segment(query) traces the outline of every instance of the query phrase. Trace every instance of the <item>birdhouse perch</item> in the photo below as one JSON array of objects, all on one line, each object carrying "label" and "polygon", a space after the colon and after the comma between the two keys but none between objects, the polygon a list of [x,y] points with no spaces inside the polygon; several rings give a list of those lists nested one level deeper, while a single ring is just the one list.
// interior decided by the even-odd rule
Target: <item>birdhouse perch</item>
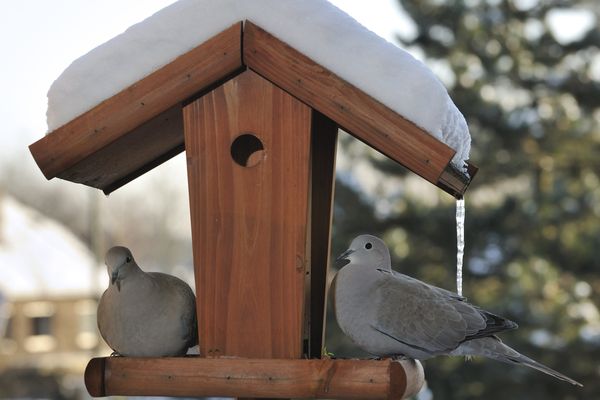
[{"label": "birdhouse perch", "polygon": [[200,349],[200,357],[151,359],[119,357],[92,359],[84,375],[88,389],[93,396],[122,395],[269,397],[401,398],[417,392],[424,380],[421,365],[409,362],[321,359],[331,223],[337,129],[341,128],[454,196],[462,197],[476,170],[473,166],[469,177],[452,166],[453,150],[398,114],[253,23],[239,22],[44,137],[29,148],[46,178],[57,177],[111,192],[184,150],[187,160]]}]

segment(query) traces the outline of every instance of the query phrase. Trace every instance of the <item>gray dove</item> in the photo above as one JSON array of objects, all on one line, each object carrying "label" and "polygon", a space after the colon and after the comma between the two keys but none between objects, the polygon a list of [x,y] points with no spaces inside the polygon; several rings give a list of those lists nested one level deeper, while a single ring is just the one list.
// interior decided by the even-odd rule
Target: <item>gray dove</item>
[{"label": "gray dove", "polygon": [[389,250],[381,239],[370,235],[362,235],[354,238],[349,249],[337,258],[348,262],[336,275],[332,284],[335,312],[339,326],[359,347],[371,354],[383,357],[405,357],[422,360],[441,355],[460,356],[482,356],[511,364],[525,365],[575,385],[582,386],[580,383],[521,354],[503,343],[495,334],[517,328],[516,323],[467,303],[465,298],[457,294],[431,285],[392,270]]},{"label": "gray dove", "polygon": [[142,271],[134,259],[130,250],[125,247],[117,246],[112,248],[106,253],[105,261],[110,281],[109,286],[100,299],[97,316],[99,331],[106,342],[118,355],[137,357],[155,357],[184,355],[189,348],[197,344],[197,329],[195,297],[189,285],[180,279],[164,273]]}]

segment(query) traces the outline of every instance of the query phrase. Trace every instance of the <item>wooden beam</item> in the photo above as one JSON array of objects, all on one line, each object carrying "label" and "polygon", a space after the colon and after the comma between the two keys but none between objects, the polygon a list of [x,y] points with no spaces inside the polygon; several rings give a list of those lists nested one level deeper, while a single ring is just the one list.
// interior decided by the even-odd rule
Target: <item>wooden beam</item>
[{"label": "wooden beam", "polygon": [[[30,146],[30,150],[39,167],[48,179],[58,176],[70,179],[74,174],[79,181],[87,184],[89,180],[85,175],[87,168],[73,171],[74,166],[125,136],[138,127],[184,101],[198,92],[220,80],[230,76],[243,68],[241,57],[241,32],[242,26],[241,21],[188,52],[88,111],[52,132]],[[145,145],[143,134],[137,143],[136,150]],[[168,153],[172,148],[170,141],[161,153]],[[127,141],[123,146],[132,146]],[[154,161],[150,159],[146,163]]]},{"label": "wooden beam", "polygon": [[[457,192],[462,195],[467,186],[459,182],[457,187],[451,186],[448,191],[448,182],[440,186],[440,178],[454,156],[455,151],[387,107],[288,45],[248,20],[244,27],[243,61],[250,68],[336,122],[346,131],[432,183],[451,193]],[[450,185],[458,182],[452,181]]]},{"label": "wooden beam", "polygon": [[212,397],[295,398],[385,399],[402,399],[417,394],[424,382],[423,368],[418,361],[410,360],[397,361],[385,360],[344,360],[322,359],[302,360],[182,357],[178,358],[141,358],[109,357],[92,359],[85,370],[85,381],[88,391],[93,397],[112,396],[151,396]]}]

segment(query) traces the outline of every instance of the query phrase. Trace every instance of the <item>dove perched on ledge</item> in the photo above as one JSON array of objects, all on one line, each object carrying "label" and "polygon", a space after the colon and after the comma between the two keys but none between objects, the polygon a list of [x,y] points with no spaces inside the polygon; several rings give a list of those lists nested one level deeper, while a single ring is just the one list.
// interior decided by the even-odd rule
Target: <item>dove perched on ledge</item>
[{"label": "dove perched on ledge", "polygon": [[137,357],[155,357],[184,355],[189,348],[197,344],[197,326],[195,306],[195,297],[189,285],[180,279],[164,273],[142,271],[135,261],[130,250],[125,247],[113,247],[107,252],[105,260],[110,281],[109,286],[100,299],[97,316],[99,331],[106,342],[118,355]]},{"label": "dove perched on ledge", "polygon": [[524,365],[575,385],[582,386],[580,383],[521,354],[503,343],[494,334],[517,328],[517,324],[467,303],[466,299],[454,293],[425,283],[392,270],[389,250],[381,239],[370,235],[362,235],[355,238],[348,249],[337,259],[349,261],[337,274],[332,284],[336,317],[341,330],[364,350],[377,356],[405,357],[422,360],[441,355],[464,356],[482,356],[511,364]]}]

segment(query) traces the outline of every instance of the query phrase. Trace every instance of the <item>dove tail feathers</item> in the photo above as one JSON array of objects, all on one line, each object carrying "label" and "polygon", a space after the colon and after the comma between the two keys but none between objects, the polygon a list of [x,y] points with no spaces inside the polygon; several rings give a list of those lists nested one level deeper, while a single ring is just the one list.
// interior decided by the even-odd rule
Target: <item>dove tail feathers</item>
[{"label": "dove tail feathers", "polygon": [[450,354],[453,355],[464,355],[481,356],[510,364],[514,364],[523,365],[532,368],[561,380],[565,381],[577,386],[583,386],[582,384],[518,352],[505,344],[495,336],[471,340],[463,343]]}]

